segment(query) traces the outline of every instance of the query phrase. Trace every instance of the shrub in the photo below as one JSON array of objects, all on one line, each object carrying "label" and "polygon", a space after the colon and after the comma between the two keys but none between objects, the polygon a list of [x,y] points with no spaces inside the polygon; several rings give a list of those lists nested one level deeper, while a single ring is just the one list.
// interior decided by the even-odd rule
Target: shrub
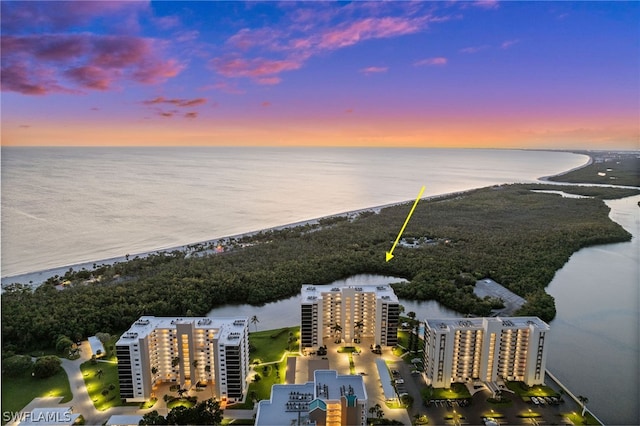
[{"label": "shrub", "polygon": [[44,356],[37,359],[34,365],[33,371],[35,377],[40,378],[45,378],[53,376],[61,370],[61,362],[59,358],[55,356]]},{"label": "shrub", "polygon": [[19,376],[31,370],[33,362],[30,356],[24,355],[15,355],[2,360],[2,373],[8,376],[14,377]]}]

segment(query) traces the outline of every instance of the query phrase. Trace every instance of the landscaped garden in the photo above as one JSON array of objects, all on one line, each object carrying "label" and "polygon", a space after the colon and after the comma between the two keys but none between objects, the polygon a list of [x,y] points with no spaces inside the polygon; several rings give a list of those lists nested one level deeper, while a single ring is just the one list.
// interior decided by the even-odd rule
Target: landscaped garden
[{"label": "landscaped garden", "polygon": [[6,412],[16,412],[22,409],[36,397],[62,397],[62,402],[69,402],[72,398],[72,394],[66,372],[62,369],[52,376],[47,378],[39,378],[32,376],[31,370],[24,372],[18,376],[12,377],[5,374],[2,375],[2,410]]},{"label": "landscaped garden", "polygon": [[299,327],[289,327],[280,329],[255,332],[249,333],[250,355],[251,363],[262,363],[279,361],[287,350],[298,353],[299,349]]},{"label": "landscaped garden", "polygon": [[245,403],[229,406],[235,409],[252,409],[254,404],[253,400],[270,399],[272,385],[283,383],[286,375],[287,361],[287,352],[294,356],[299,352],[299,327],[289,327],[278,329],[249,333],[250,355],[252,370],[250,377],[252,381],[249,386]]},{"label": "landscaped garden", "polygon": [[453,383],[450,388],[433,388],[429,386],[422,389],[421,391],[424,401],[430,400],[452,399],[462,399],[471,398],[471,394],[464,384],[460,383]]},{"label": "landscaped garden", "polygon": [[545,397],[560,397],[560,394],[553,389],[547,386],[542,385],[528,386],[523,382],[512,381],[507,383],[507,387],[515,393],[521,397],[530,397],[534,396],[536,397],[540,396]]},{"label": "landscaped garden", "polygon": [[103,411],[109,408],[122,405],[119,393],[119,385],[117,369],[117,363],[112,361],[100,361],[90,360],[81,364],[80,367],[87,390],[92,401],[97,410]]}]

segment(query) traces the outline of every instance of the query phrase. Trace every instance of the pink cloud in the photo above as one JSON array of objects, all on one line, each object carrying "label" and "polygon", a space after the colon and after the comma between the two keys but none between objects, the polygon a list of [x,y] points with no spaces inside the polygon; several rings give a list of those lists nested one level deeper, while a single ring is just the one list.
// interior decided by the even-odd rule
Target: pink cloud
[{"label": "pink cloud", "polygon": [[[132,23],[129,18],[149,9],[149,1],[45,1],[41,2],[15,1],[15,2],[1,2],[1,24],[4,32],[9,32],[31,30],[46,31],[51,30],[58,31],[89,24],[96,19],[102,19],[108,24],[120,25],[125,21],[129,27]],[[116,15],[120,19],[112,19]]]},{"label": "pink cloud", "polygon": [[284,37],[281,31],[277,29],[265,27],[266,28],[252,29],[243,29],[228,39],[226,43],[236,48],[243,50],[247,50],[257,46],[265,46],[272,50],[280,50],[279,41]]},{"label": "pink cloud", "polygon": [[261,106],[267,108],[271,106],[272,106],[271,102],[265,101],[261,103]]},{"label": "pink cloud", "polygon": [[378,67],[372,66],[360,70],[360,72],[365,74],[366,75],[377,73],[385,73],[388,69],[388,67]]},{"label": "pink cloud", "polygon": [[433,58],[429,58],[421,60],[420,60],[414,63],[415,66],[442,66],[447,64],[448,60],[446,57],[431,57]]},{"label": "pink cloud", "polygon": [[512,40],[508,40],[502,43],[501,46],[502,49],[506,49],[518,43],[519,43],[520,40],[519,39],[516,39]]},{"label": "pink cloud", "polygon": [[26,63],[17,61],[12,63],[7,63],[3,60],[0,76],[0,90],[5,91],[11,91],[31,95],[44,95],[48,93],[70,93],[72,91],[59,85],[49,71],[39,66],[28,66]]},{"label": "pink cloud", "polygon": [[184,114],[184,117],[189,119],[193,119],[198,117],[198,112],[188,112]]},{"label": "pink cloud", "polygon": [[[210,62],[211,68],[222,76],[230,78],[244,77],[263,85],[273,85],[281,82],[280,73],[298,69],[311,57],[330,51],[348,47],[368,40],[397,37],[422,31],[430,22],[443,22],[451,18],[434,16],[418,4],[393,3],[393,5],[371,2],[356,2],[341,6],[325,3],[315,3],[311,6],[292,6],[286,3],[279,5],[285,12],[280,25],[253,29],[244,28],[229,38],[225,43],[225,47],[252,53],[243,53],[244,57],[233,55],[216,58]],[[373,68],[369,71],[360,70],[366,74],[385,71]],[[264,59],[275,54],[280,55],[280,59]],[[402,16],[396,16],[399,9],[403,11]],[[397,13],[392,16],[387,16],[390,12]],[[254,52],[260,52],[260,57]]]},{"label": "pink cloud", "polygon": [[249,78],[260,84],[268,85],[280,83],[280,78],[276,75],[282,72],[299,69],[302,65],[299,61],[289,59],[277,60],[262,58],[246,59],[238,57],[227,57],[225,58],[216,58],[210,61],[210,66],[218,73],[226,77],[232,78],[243,77]]},{"label": "pink cloud", "polygon": [[156,98],[149,100],[141,102],[146,105],[167,104],[174,105],[180,107],[192,107],[202,105],[208,101],[204,98],[186,99],[179,99],[177,98],[169,99],[162,97],[156,97]]},{"label": "pink cloud", "polygon": [[243,94],[246,92],[238,88],[234,83],[226,81],[222,81],[209,85],[205,86],[200,89],[205,90],[216,90],[227,93],[232,94]]},{"label": "pink cloud", "polygon": [[96,90],[108,90],[116,75],[96,66],[88,65],[90,66],[83,66],[71,69],[64,72],[65,75],[76,82],[79,86]]},{"label": "pink cloud", "polygon": [[423,20],[412,18],[386,17],[384,18],[368,18],[360,20],[344,25],[337,29],[332,29],[327,31],[322,34],[318,47],[322,49],[336,49],[346,47],[368,39],[391,37],[414,33],[420,30],[424,24]]},{"label": "pink cloud", "polygon": [[2,90],[19,92],[25,94],[42,94],[64,91],[70,92],[84,89],[93,90],[108,90],[116,83],[125,80],[148,84],[161,82],[178,74],[184,68],[177,61],[162,59],[160,45],[152,39],[130,36],[104,36],[81,33],[79,34],[50,34],[19,36],[3,36],[1,41],[2,53]]},{"label": "pink cloud", "polygon": [[470,54],[480,52],[480,51],[488,49],[490,46],[486,45],[483,45],[479,46],[473,46],[461,49],[460,50],[461,53],[468,53]]},{"label": "pink cloud", "polygon": [[471,3],[474,6],[487,9],[495,9],[499,7],[499,3],[498,0],[476,0]]}]

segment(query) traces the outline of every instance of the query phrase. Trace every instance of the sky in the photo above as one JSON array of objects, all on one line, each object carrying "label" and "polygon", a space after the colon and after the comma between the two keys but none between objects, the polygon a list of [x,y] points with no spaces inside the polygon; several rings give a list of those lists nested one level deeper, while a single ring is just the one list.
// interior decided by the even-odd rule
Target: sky
[{"label": "sky", "polygon": [[179,146],[200,145],[229,146],[351,146],[578,149],[640,149],[640,2],[507,2],[481,1],[298,2],[76,1],[1,1],[1,142],[3,146]]}]

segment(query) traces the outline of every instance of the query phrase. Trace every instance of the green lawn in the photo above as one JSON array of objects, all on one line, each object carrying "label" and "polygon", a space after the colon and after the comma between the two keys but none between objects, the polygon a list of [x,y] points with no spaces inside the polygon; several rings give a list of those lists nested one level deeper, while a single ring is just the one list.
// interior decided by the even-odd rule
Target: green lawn
[{"label": "green lawn", "polygon": [[360,352],[362,351],[358,348],[354,346],[343,346],[339,348],[338,348],[337,352],[340,353],[347,353]]},{"label": "green lawn", "polygon": [[[91,361],[87,361],[81,364],[80,368],[82,372],[85,384],[89,394],[97,410],[103,411],[109,408],[122,405],[119,393],[119,386],[117,370],[117,364],[115,363],[98,361],[95,365]],[[100,378],[97,371],[102,370],[102,375]],[[102,394],[103,390],[108,390],[107,395]],[[110,384],[114,384],[114,388],[109,390]]]},{"label": "green lawn", "polygon": [[532,386],[530,387],[526,386],[523,382],[507,382],[507,387],[518,395],[522,397],[543,396],[552,397],[550,396],[561,397],[556,391],[549,387],[541,385]]},{"label": "green lawn", "polygon": [[167,408],[170,410],[177,407],[182,406],[188,408],[192,408],[195,404],[185,398],[179,399],[181,398],[179,398],[174,400],[167,403]]},{"label": "green lawn", "polygon": [[426,397],[428,399],[459,399],[470,398],[471,395],[465,385],[460,383],[453,383],[450,389],[444,388],[425,388],[423,392],[423,397]]},{"label": "green lawn", "polygon": [[289,327],[287,328],[249,333],[249,341],[251,346],[255,348],[250,354],[251,362],[258,361],[261,363],[278,361],[282,356],[288,347],[289,332],[293,333],[293,336],[298,340],[290,346],[293,352],[298,351],[299,337],[299,327]]},{"label": "green lawn", "polygon": [[252,419],[223,419],[222,423],[221,424],[226,426],[227,425],[254,425],[255,421]]},{"label": "green lawn", "polygon": [[34,397],[54,397],[63,396],[62,402],[69,402],[72,398],[72,394],[67,376],[65,371],[63,369],[54,376],[44,379],[40,379],[32,377],[30,371],[19,377],[8,377],[2,376],[2,397],[1,399],[3,411],[18,411],[25,407]]},{"label": "green lawn", "polygon": [[587,412],[585,413],[586,421],[581,415],[581,410],[577,413],[569,413],[564,415],[575,425],[601,425],[591,414]]},{"label": "green lawn", "polygon": [[[286,376],[287,361],[286,357],[282,362],[278,363],[279,375],[278,379],[275,368],[276,363],[268,365],[266,371],[263,366],[253,366],[250,376],[252,380],[248,387],[246,402],[243,404],[235,404],[227,408],[233,409],[253,409],[253,403],[251,399],[252,392],[255,392],[258,400],[269,399],[271,394],[271,388],[273,384],[283,384]],[[260,374],[260,381],[253,381],[255,374]]]}]

